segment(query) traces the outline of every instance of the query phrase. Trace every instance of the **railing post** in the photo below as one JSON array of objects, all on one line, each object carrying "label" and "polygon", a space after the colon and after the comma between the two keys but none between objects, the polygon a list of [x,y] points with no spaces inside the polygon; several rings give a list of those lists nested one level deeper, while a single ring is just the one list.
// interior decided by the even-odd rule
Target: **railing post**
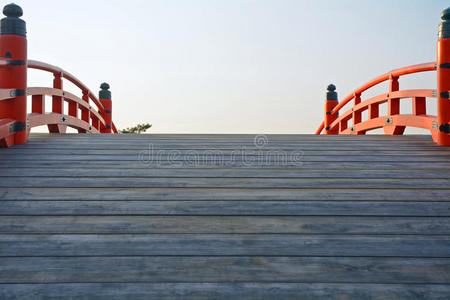
[{"label": "railing post", "polygon": [[101,128],[100,132],[103,133],[112,133],[112,106],[111,93],[109,90],[110,86],[106,83],[102,83],[100,87],[101,89],[99,92],[99,100],[103,106],[104,108],[104,114],[102,111],[101,115],[105,121],[105,125],[101,124]]},{"label": "railing post", "polygon": [[[52,112],[55,113],[60,114],[64,114],[64,105],[63,96],[53,96],[52,99]],[[47,126],[50,133],[61,133],[61,134],[66,132],[67,126],[63,124],[50,124]],[[54,73],[53,88],[61,90],[61,94],[62,94],[63,86],[63,74],[61,73]]]},{"label": "railing post", "polygon": [[439,26],[439,31],[437,47],[437,85],[438,107],[437,111],[438,127],[439,131],[437,144],[442,145],[450,146],[450,71],[450,7],[442,12],[441,16],[442,22]]},{"label": "railing post", "polygon": [[339,126],[332,130],[330,126],[337,119],[339,115],[338,111],[334,114],[331,114],[332,110],[338,105],[338,94],[337,94],[335,85],[331,84],[327,87],[327,89],[325,107],[325,116],[324,120],[325,134],[330,135],[335,135],[339,133]]},{"label": "railing post", "polygon": [[15,89],[14,98],[8,100],[0,101],[0,119],[5,118],[10,118],[15,120],[9,131],[15,135],[7,138],[6,143],[9,146],[16,144],[23,144],[27,142],[28,129],[27,122],[27,52],[26,25],[25,21],[19,18],[23,15],[22,8],[15,4],[9,4],[4,7],[3,12],[6,18],[1,19],[0,32],[0,56],[7,60],[6,66],[0,67],[0,88],[4,88]]},{"label": "railing post", "polygon": [[391,98],[392,96],[391,94],[400,90],[399,85],[399,77],[390,75],[390,79],[389,91],[388,102],[388,112],[383,129],[386,135],[402,135],[405,130],[405,126],[398,126],[393,124],[394,120],[393,116],[400,115],[400,98]]}]

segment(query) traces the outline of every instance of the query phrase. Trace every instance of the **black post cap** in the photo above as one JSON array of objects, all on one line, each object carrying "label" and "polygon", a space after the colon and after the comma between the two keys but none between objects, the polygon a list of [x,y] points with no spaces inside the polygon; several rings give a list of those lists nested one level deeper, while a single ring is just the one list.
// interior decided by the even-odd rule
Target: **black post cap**
[{"label": "black post cap", "polygon": [[111,86],[107,83],[102,83],[100,86],[101,89],[99,93],[99,99],[111,99],[111,91],[109,91],[110,87]]},{"label": "black post cap", "polygon": [[338,101],[338,95],[336,91],[336,86],[334,84],[330,84],[327,88],[326,100],[329,101]]},{"label": "black post cap", "polygon": [[438,37],[439,39],[450,38],[450,7],[442,11],[441,16],[442,21],[439,26],[439,33]]},{"label": "black post cap", "polygon": [[13,35],[26,36],[26,25],[25,21],[19,18],[23,15],[23,11],[21,7],[13,3],[6,5],[3,9],[3,14],[7,17],[0,20],[0,35]]}]

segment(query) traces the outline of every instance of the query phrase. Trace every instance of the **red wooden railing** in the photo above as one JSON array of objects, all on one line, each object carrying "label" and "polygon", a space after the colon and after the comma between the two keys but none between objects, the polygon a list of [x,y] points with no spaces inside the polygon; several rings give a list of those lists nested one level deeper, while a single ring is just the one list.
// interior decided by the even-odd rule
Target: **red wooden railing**
[{"label": "red wooden railing", "polygon": [[[79,79],[60,68],[41,62],[27,59],[27,45],[25,23],[21,18],[23,9],[13,3],[4,7],[3,13],[8,17],[1,20],[0,31],[0,146],[9,146],[26,143],[31,128],[39,126],[46,125],[51,133],[65,133],[67,126],[77,129],[79,133],[114,133],[118,132],[112,120],[112,108],[111,95],[108,84],[102,83],[98,99]],[[52,87],[27,87],[27,69],[35,69],[52,73],[54,78]],[[80,89],[80,97],[63,90],[63,79],[72,83]],[[45,99],[46,95],[52,98],[52,111],[45,111]],[[31,96],[31,111],[27,110],[27,96]],[[68,108],[66,112],[64,102],[68,103]]]},{"label": "red wooden railing", "polygon": [[[443,21],[440,26],[437,56],[437,62],[426,63],[397,69],[382,75],[370,81],[354,91],[339,104],[335,85],[329,85],[326,99],[324,120],[315,133],[320,135],[324,130],[324,134],[366,134],[366,132],[374,129],[383,128],[385,133],[389,135],[399,135],[404,133],[405,127],[416,127],[430,130],[433,140],[440,145],[450,146],[450,102],[449,98],[450,90],[450,20],[450,11],[448,7],[441,15]],[[399,81],[400,76],[428,71],[437,71],[438,84],[437,89],[400,90]],[[385,81],[389,81],[389,92],[361,101],[362,94],[371,88]],[[437,116],[427,114],[426,101],[430,98],[437,98]],[[400,107],[402,100],[407,98],[412,99],[412,114],[401,114]],[[387,103],[387,115],[381,116],[379,108],[382,103]],[[344,112],[340,111],[343,107],[353,100],[353,106]],[[367,119],[363,121],[362,116],[367,110]]]}]

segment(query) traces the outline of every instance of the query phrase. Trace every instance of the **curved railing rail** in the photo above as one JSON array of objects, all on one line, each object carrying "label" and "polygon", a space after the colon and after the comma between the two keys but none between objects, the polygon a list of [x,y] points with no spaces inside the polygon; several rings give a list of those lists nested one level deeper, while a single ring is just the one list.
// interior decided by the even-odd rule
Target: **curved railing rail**
[{"label": "curved railing rail", "polygon": [[[27,59],[27,47],[25,23],[21,18],[23,9],[13,3],[4,7],[3,13],[8,17],[1,20],[0,33],[0,146],[11,146],[15,144],[21,144],[26,142],[31,128],[39,126],[46,125],[51,133],[65,133],[67,126],[77,129],[79,133],[119,133],[112,121],[112,109],[111,94],[108,84],[102,83],[98,98],[79,80],[73,75],[58,67],[45,63]],[[52,87],[27,87],[27,69],[34,69],[52,73],[54,77]],[[67,80],[80,89],[81,98],[63,89],[63,79]],[[46,111],[45,97],[51,97],[51,110]],[[27,96],[31,96],[31,111],[27,110]],[[64,106],[67,102],[67,112]]]},{"label": "curved railing rail", "polygon": [[[79,80],[74,76],[60,68],[38,61],[28,60],[28,68],[32,69],[36,69],[52,73],[54,76],[53,88],[39,87],[28,87],[27,94],[32,97],[32,111],[29,115],[30,128],[43,125],[48,125],[50,132],[62,132],[66,126],[77,129],[81,133],[91,132],[92,133],[117,133],[114,124],[107,117],[111,108],[105,109],[105,105],[108,99],[99,99]],[[62,80],[63,78],[69,81],[79,88],[83,96],[80,98],[73,94],[62,89]],[[52,112],[45,114],[44,99],[45,96],[52,96]],[[64,101],[68,103],[68,111],[64,112]],[[101,86],[106,88],[102,91],[107,91],[109,87]],[[91,105],[91,101],[97,108],[97,110]]]},{"label": "curved railing rail", "polygon": [[[437,62],[426,63],[397,69],[377,77],[354,91],[339,104],[335,85],[329,85],[326,99],[324,120],[315,133],[320,135],[324,130],[324,134],[363,134],[374,129],[383,128],[385,134],[394,135],[403,134],[406,127],[416,127],[429,130],[435,142],[441,145],[450,146],[450,46],[450,12],[447,8],[442,14],[443,21],[440,26],[438,46],[438,57]],[[399,78],[405,75],[424,72],[437,71],[438,85],[436,89],[399,90]],[[389,80],[389,92],[361,101],[362,94],[371,88]],[[437,116],[427,114],[427,100],[431,98],[437,98]],[[412,99],[412,114],[401,114],[400,107],[404,99]],[[387,115],[380,115],[380,105],[387,102]],[[342,108],[353,100],[353,106],[342,113]],[[363,121],[363,114],[367,110],[367,118]]]}]

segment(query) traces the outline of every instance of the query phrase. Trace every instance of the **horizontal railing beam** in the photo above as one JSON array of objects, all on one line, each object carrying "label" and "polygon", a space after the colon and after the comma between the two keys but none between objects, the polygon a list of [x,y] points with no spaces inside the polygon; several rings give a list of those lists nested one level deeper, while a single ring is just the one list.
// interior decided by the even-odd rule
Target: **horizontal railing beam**
[{"label": "horizontal railing beam", "polygon": [[[362,131],[369,131],[371,130],[385,127],[386,125],[393,126],[400,126],[420,128],[430,130],[433,134],[433,131],[438,131],[434,128],[433,123],[437,121],[437,117],[429,115],[395,115],[391,116],[385,116],[367,120],[353,126],[342,131],[341,134],[355,134]],[[387,122],[388,118],[390,120]]]},{"label": "horizontal railing beam", "polygon": [[103,123],[104,125],[105,121],[101,115],[94,109],[89,105],[89,103],[69,92],[58,89],[53,88],[41,87],[29,87],[28,90],[28,95],[37,95],[54,96],[58,96],[63,97],[63,100],[69,103],[74,102],[78,104],[80,108],[90,111],[90,113],[102,123]]},{"label": "horizontal railing beam", "polygon": [[80,130],[84,130],[91,133],[100,133],[95,127],[84,121],[72,116],[63,114],[53,113],[48,113],[42,114],[32,113],[28,115],[30,124],[30,128],[46,125],[64,125],[76,129]]},{"label": "horizontal railing beam", "polygon": [[[354,112],[361,112],[369,109],[371,105],[379,105],[387,102],[391,99],[400,99],[421,97],[428,98],[436,98],[436,90],[428,89],[417,89],[413,90],[405,90],[397,91],[390,93],[382,94],[368,99],[360,103],[349,109],[340,115],[330,126],[331,129],[334,129],[339,126],[339,123],[343,121],[347,121],[351,119]],[[339,132],[344,133],[344,131],[342,130]],[[347,129],[350,130],[351,128]]]},{"label": "horizontal railing beam", "polygon": [[410,74],[429,71],[433,71],[437,70],[435,62],[428,62],[430,63],[419,64],[396,69],[377,77],[357,89],[345,98],[333,109],[332,114],[336,113],[338,111],[348,103],[354,99],[354,95],[357,94],[361,95],[365,91],[374,86],[388,80],[392,77],[397,77]]}]

